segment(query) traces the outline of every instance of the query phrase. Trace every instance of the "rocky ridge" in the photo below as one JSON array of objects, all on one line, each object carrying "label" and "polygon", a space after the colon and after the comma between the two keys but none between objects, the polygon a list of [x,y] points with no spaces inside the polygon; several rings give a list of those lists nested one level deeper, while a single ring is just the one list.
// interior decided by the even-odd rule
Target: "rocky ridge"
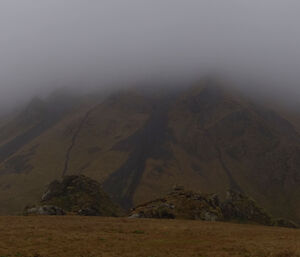
[{"label": "rocky ridge", "polygon": [[255,201],[249,197],[239,192],[232,190],[227,191],[227,195],[225,200],[222,202],[217,194],[203,194],[185,190],[181,187],[175,187],[173,191],[172,191],[164,197],[138,206],[132,210],[129,217],[132,218],[153,218],[186,219],[210,221],[220,221],[244,223],[258,224],[270,226],[280,226],[285,227],[296,228],[299,226],[290,220],[282,219],[275,219],[263,209],[259,207]]}]

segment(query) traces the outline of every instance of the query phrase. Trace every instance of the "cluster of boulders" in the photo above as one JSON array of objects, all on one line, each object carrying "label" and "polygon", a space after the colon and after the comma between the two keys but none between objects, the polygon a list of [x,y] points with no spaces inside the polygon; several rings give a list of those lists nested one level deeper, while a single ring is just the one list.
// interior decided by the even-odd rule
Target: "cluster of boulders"
[{"label": "cluster of boulders", "polygon": [[185,190],[181,187],[175,187],[173,191],[169,193],[166,197],[155,200],[138,206],[132,210],[129,217],[132,218],[157,218],[188,219],[210,221],[230,221],[242,223],[249,223],[266,225],[271,226],[280,226],[296,228],[298,226],[291,221],[283,219],[274,219],[264,210],[257,205],[255,201],[242,193],[231,190],[227,192],[226,200],[221,201],[217,194],[203,194]]}]

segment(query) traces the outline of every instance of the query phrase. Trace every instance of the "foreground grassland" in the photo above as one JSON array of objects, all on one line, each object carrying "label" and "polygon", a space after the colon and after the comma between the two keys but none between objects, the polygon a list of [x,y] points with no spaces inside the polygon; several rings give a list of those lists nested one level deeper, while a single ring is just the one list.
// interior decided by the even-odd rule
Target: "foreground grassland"
[{"label": "foreground grassland", "polygon": [[253,256],[262,257],[296,257],[300,256],[300,230],[249,225],[244,225],[215,222],[208,222],[177,220],[157,220],[116,218],[83,217],[73,216],[63,217],[0,217],[0,257],[22,257],[46,257],[50,256],[57,257],[137,257],[226,257],[242,256],[247,257]]}]

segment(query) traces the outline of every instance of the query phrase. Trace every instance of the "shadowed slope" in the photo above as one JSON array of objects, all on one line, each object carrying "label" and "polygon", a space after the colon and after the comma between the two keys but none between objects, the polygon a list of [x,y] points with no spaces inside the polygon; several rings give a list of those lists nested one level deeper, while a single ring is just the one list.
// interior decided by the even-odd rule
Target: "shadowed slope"
[{"label": "shadowed slope", "polygon": [[146,166],[146,162],[148,158],[159,158],[168,157],[168,153],[164,147],[168,135],[167,120],[168,103],[165,102],[161,103],[156,101],[153,103],[154,107],[146,124],[133,135],[114,146],[113,150],[131,150],[131,151],[127,160],[120,168],[111,174],[104,184],[104,188],[115,197],[116,200],[122,204],[126,208],[133,206],[132,200],[136,189],[141,179]]}]

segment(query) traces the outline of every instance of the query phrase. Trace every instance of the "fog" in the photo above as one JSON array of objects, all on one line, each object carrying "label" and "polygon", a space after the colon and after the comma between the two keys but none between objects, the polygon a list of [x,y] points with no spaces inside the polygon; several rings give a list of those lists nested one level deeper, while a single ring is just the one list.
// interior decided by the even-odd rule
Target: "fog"
[{"label": "fog", "polygon": [[137,79],[164,76],[174,80],[182,78],[196,77],[212,71],[231,76],[237,79],[237,84],[259,95],[263,92],[281,96],[282,100],[295,101],[300,98],[300,38],[299,19],[300,1],[295,0],[169,0],[13,0],[0,0],[0,98],[1,106],[15,104],[36,95],[44,94],[60,86],[74,86],[78,88],[113,86],[119,84],[125,84]]}]

